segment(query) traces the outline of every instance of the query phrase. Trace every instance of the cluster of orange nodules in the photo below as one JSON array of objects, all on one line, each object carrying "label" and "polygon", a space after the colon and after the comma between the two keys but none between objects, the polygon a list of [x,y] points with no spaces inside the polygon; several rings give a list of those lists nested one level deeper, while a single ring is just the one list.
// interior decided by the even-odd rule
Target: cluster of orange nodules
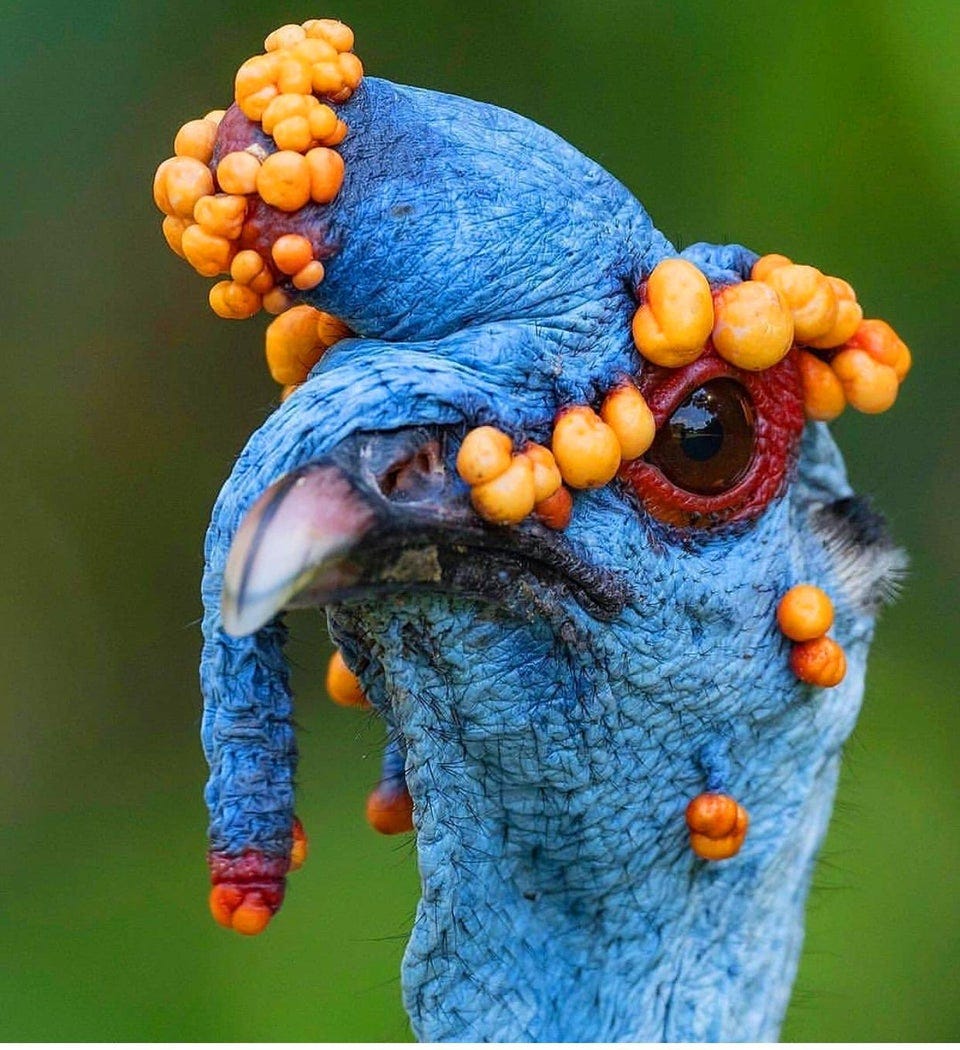
[{"label": "cluster of orange nodules", "polygon": [[781,632],[793,642],[790,660],[792,671],[802,681],[824,688],[834,687],[842,681],[846,671],[846,659],[842,646],[825,634],[833,624],[834,614],[832,602],[823,590],[813,585],[799,584],[788,590],[778,604],[776,616]]},{"label": "cluster of orange nodules", "polygon": [[807,417],[826,421],[837,417],[847,403],[866,413],[882,412],[891,406],[910,365],[910,352],[889,325],[877,320],[865,320],[853,289],[845,280],[824,274],[814,267],[795,264],[785,256],[772,254],[760,258],[753,266],[750,280],[722,287],[713,293],[705,276],[694,264],[679,258],[664,259],[655,267],[642,290],[642,301],[633,318],[633,339],[640,354],[659,366],[677,368],[691,363],[703,353],[709,340],[719,355],[738,368],[759,372],[779,362],[795,344],[806,348],[799,355]]},{"label": "cluster of orange nodules", "polygon": [[528,441],[519,452],[514,452],[511,437],[493,427],[485,425],[467,433],[457,456],[457,471],[470,488],[473,507],[484,520],[500,525],[517,524],[532,513],[552,529],[563,529],[568,524],[573,505],[569,489],[590,489],[604,486],[615,476],[622,463],[639,457],[652,445],[656,424],[643,396],[631,382],[624,382],[606,396],[599,415],[589,406],[574,406],[561,410],[555,421],[550,449]]},{"label": "cluster of orange nodules", "polygon": [[[353,32],[339,21],[315,18],[300,25],[285,25],[265,38],[265,53],[249,59],[239,69],[235,83],[235,101],[245,115],[273,137],[279,151],[266,156],[256,147],[224,154],[213,172],[211,165],[223,109],[184,124],[174,139],[174,155],[159,166],[154,181],[154,199],[164,215],[163,233],[171,249],[186,260],[203,276],[230,275],[210,288],[209,303],[217,315],[229,319],[246,319],[263,310],[278,315],[292,307],[290,296],[281,286],[287,281],[297,291],[308,291],[322,282],[325,269],[308,237],[290,233],[279,236],[266,255],[251,247],[244,229],[252,196],[284,212],[293,213],[310,203],[329,204],[335,199],[344,181],[344,160],[336,149],[349,130],[332,106],[347,100],[362,81],[362,64],[352,52]],[[281,364],[280,371],[292,378],[277,380],[287,386],[301,383],[307,372]]]},{"label": "cluster of orange nodules", "polygon": [[289,309],[274,319],[266,330],[265,345],[268,368],[274,380],[284,386],[284,398],[305,381],[310,371],[328,348],[351,333],[349,328],[336,317],[302,303]]},{"label": "cluster of orange nodules", "polygon": [[746,810],[731,797],[722,793],[706,792],[695,797],[687,806],[685,816],[690,833],[690,846],[701,859],[717,861],[728,859],[736,855],[742,846],[749,826],[749,818]]}]

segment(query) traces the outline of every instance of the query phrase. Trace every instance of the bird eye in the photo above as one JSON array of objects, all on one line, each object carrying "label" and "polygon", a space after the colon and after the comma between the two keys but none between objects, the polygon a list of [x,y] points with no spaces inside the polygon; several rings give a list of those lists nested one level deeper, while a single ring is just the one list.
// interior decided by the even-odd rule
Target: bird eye
[{"label": "bird eye", "polygon": [[727,491],[744,478],[752,461],[754,450],[754,409],[747,392],[735,379],[718,378],[701,386],[688,396],[659,429],[645,459],[660,470],[672,483],[689,492],[711,496]]},{"label": "bird eye", "polygon": [[620,477],[636,494],[646,513],[667,525],[708,529],[755,518],[784,489],[797,456],[804,418],[800,379],[793,354],[768,369],[753,372],[735,368],[709,348],[699,359],[681,368],[645,367],[638,384],[653,414],[657,427],[656,437],[645,455],[622,466]]}]

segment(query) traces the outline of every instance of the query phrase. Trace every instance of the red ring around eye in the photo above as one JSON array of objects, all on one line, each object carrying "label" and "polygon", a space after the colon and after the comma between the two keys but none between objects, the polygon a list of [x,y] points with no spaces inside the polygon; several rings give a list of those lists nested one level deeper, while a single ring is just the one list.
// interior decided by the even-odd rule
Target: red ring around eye
[{"label": "red ring around eye", "polygon": [[669,480],[654,464],[642,458],[624,465],[619,475],[631,485],[649,513],[669,525],[705,528],[755,518],[781,490],[795,457],[805,418],[795,349],[777,364],[760,372],[743,371],[728,364],[710,348],[692,364],[678,369],[647,366],[638,385],[653,413],[658,429],[665,425],[680,405],[696,390],[712,380],[723,377],[733,378],[745,388],[752,402],[756,420],[754,455],[745,475],[728,490],[716,495],[704,495],[686,491]]}]

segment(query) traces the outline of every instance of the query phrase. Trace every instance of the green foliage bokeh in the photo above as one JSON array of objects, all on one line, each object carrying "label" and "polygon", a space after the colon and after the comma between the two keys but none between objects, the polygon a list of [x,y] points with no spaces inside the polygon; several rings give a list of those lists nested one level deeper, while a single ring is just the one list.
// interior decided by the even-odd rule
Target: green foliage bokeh
[{"label": "green foliage bokeh", "polygon": [[0,448],[9,499],[0,537],[3,592],[0,715],[0,1038],[44,1040],[409,1039],[399,1000],[399,962],[417,896],[413,845],[376,837],[363,823],[363,799],[379,768],[377,725],[326,702],[321,683],[328,642],[316,613],[291,618],[302,753],[299,807],[313,851],[270,931],[251,941],[224,933],[207,916],[197,680],[200,551],[206,516],[235,454],[276,398],[262,361],[262,319],[237,325],[211,315],[202,281],[164,247],[149,185],[179,123],[230,101],[233,71],[272,27],[329,14],[351,23],[366,67],[379,76],[498,103],[550,126],[628,183],[675,242],[734,240],[813,263],[852,281],[868,311],[890,319],[914,349],[915,367],[893,412],[875,419],[848,413],[835,427],[856,485],[874,494],[913,561],[904,594],[879,625],[863,715],[847,753],[840,797],[810,903],[806,950],[784,1034],[788,1039],[913,1040],[957,1038],[958,1024],[957,644],[958,390],[954,340],[958,329],[960,9],[954,2],[636,3],[343,0],[327,10],[282,3],[5,3],[3,15],[2,322],[6,407]]}]

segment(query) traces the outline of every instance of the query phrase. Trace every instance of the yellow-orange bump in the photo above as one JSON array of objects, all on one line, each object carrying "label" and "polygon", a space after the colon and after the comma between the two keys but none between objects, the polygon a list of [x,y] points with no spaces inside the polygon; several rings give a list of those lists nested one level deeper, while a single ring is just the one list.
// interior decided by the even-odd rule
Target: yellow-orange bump
[{"label": "yellow-orange bump", "polygon": [[893,368],[899,382],[903,381],[910,369],[912,362],[912,357],[910,351],[891,326],[880,319],[868,319],[861,322],[849,340],[848,345],[865,350],[876,362]]},{"label": "yellow-orange bump", "polygon": [[807,351],[800,350],[797,354],[806,418],[820,421],[830,421],[838,417],[846,406],[846,398],[841,382],[829,364]]},{"label": "yellow-orange bump", "polygon": [[268,367],[275,381],[283,385],[303,382],[322,354],[323,348],[317,337],[317,322],[319,311],[308,305],[300,305],[287,309],[272,321],[266,330],[265,345]]},{"label": "yellow-orange bump", "polygon": [[532,512],[535,504],[535,493],[533,463],[526,455],[514,455],[506,470],[490,481],[471,487],[470,496],[472,505],[479,516],[492,524],[503,525],[517,524]]},{"label": "yellow-orange bump", "polygon": [[768,284],[753,280],[727,286],[720,290],[715,299],[715,321],[712,336],[718,354],[735,366],[746,370],[757,371],[770,367],[780,361],[788,352],[792,344],[794,331],[792,315],[788,305],[780,293]]},{"label": "yellow-orange bump", "polygon": [[263,307],[268,313],[279,315],[292,308],[292,302],[285,292],[280,287],[274,287],[263,295]]},{"label": "yellow-orange bump", "polygon": [[262,199],[268,204],[286,212],[293,212],[298,210],[310,200],[311,190],[310,168],[305,156],[291,150],[281,150],[265,158],[258,171],[256,178],[256,188]]},{"label": "yellow-orange bump", "polygon": [[298,289],[304,291],[312,289],[321,283],[325,275],[325,270],[323,264],[317,260],[313,260],[296,273],[292,279],[292,283]]},{"label": "yellow-orange bump", "polygon": [[206,121],[210,121],[218,127],[227,111],[223,109],[214,109],[205,114],[203,118]]},{"label": "yellow-orange bump", "polygon": [[170,248],[181,258],[185,258],[181,243],[184,230],[191,224],[190,220],[178,218],[174,216],[165,216],[162,223],[162,232]]},{"label": "yellow-orange bump", "polygon": [[534,512],[538,519],[549,528],[560,531],[566,528],[569,523],[572,513],[573,502],[572,497],[568,489],[562,485],[550,496],[535,505]]},{"label": "yellow-orange bump", "polygon": [[258,313],[261,307],[261,296],[248,286],[232,281],[221,281],[214,285],[209,291],[209,303],[214,312],[219,316],[226,319],[246,319]]},{"label": "yellow-orange bump", "polygon": [[654,417],[644,397],[632,383],[628,381],[608,393],[601,407],[600,417],[614,432],[620,445],[622,460],[627,461],[634,460],[646,452],[654,440],[656,429]]},{"label": "yellow-orange bump", "polygon": [[690,844],[695,853],[703,859],[717,861],[731,858],[738,853],[745,839],[749,825],[749,818],[746,810],[728,795],[707,791],[697,796],[688,804],[685,814],[686,822],[690,832]]},{"label": "yellow-orange bump", "polygon": [[295,274],[313,260],[313,247],[307,238],[298,234],[285,234],[278,238],[274,243],[271,250],[273,260],[279,270],[284,274],[291,275]]},{"label": "yellow-orange bump", "polygon": [[632,329],[635,346],[644,357],[658,365],[675,368],[688,364],[701,355],[714,323],[714,307],[708,281],[702,272],[690,262],[676,257],[662,261],[655,267],[646,283],[644,301],[634,315]]},{"label": "yellow-orange bump", "polygon": [[823,335],[817,338],[807,340],[807,345],[815,349],[831,349],[842,345],[854,335],[862,319],[862,309],[857,301],[856,294],[848,282],[833,276],[828,276],[827,279],[836,297],[838,310],[836,319],[832,327]]},{"label": "yellow-orange bump", "polygon": [[824,336],[831,331],[837,319],[838,307],[836,294],[828,279],[817,268],[807,265],[789,264],[773,268],[765,279],[766,283],[780,292],[793,315],[794,335],[796,341],[804,344]]},{"label": "yellow-orange bump", "polygon": [[839,351],[832,359],[831,366],[840,381],[849,404],[858,411],[868,414],[881,413],[890,408],[896,400],[899,384],[895,370],[891,366],[878,362],[868,351],[855,347],[848,347]]},{"label": "yellow-orange bump", "polygon": [[358,678],[348,668],[341,653],[337,649],[329,661],[326,677],[326,689],[331,699],[340,706],[365,709],[370,707]]},{"label": "yellow-orange bump", "polygon": [[844,651],[839,644],[829,637],[821,636],[808,641],[798,643],[793,646],[790,658],[791,669],[799,679],[809,684],[824,688],[834,687],[842,681],[846,671],[846,660]]},{"label": "yellow-orange bump", "polygon": [[456,468],[462,479],[470,486],[480,485],[499,477],[510,467],[512,458],[512,439],[507,435],[493,426],[481,426],[467,433],[458,452],[456,460]]},{"label": "yellow-orange bump", "polygon": [[621,448],[615,432],[588,406],[575,406],[560,411],[555,422],[551,445],[552,451],[565,483],[575,489],[594,489],[607,484],[616,474],[621,462]]},{"label": "yellow-orange bump", "polygon": [[521,453],[530,459],[533,469],[535,503],[539,505],[550,498],[562,486],[562,478],[554,457],[551,451],[545,447],[533,442],[527,442]]},{"label": "yellow-orange bump", "polygon": [[233,280],[240,284],[250,285],[265,270],[266,262],[258,252],[252,249],[246,249],[237,253],[231,263],[230,273]]},{"label": "yellow-orange bump", "polygon": [[198,199],[194,208],[194,219],[207,233],[233,240],[239,239],[246,213],[247,201],[243,195],[218,194],[205,196]]},{"label": "yellow-orange bump", "polygon": [[337,129],[339,120],[333,109],[329,105],[319,103],[310,110],[308,117],[310,132],[317,141],[324,145],[329,144],[327,140],[333,138]]},{"label": "yellow-orange bump", "polygon": [[751,272],[751,279],[755,281],[766,281],[768,277],[775,269],[792,264],[792,260],[781,254],[772,253],[761,257],[757,261],[753,266]]},{"label": "yellow-orange bump", "polygon": [[245,151],[234,151],[225,155],[219,162],[216,172],[217,180],[222,190],[230,194],[250,194],[257,191],[257,178],[261,163],[258,158]]},{"label": "yellow-orange bump", "polygon": [[204,276],[213,276],[228,272],[235,251],[233,245],[228,239],[208,233],[198,224],[192,224],[184,230],[181,239],[181,246],[184,256],[197,272]]},{"label": "yellow-orange bump", "polygon": [[270,52],[289,47],[306,38],[306,32],[300,24],[287,24],[271,32],[264,41],[264,50]]},{"label": "yellow-orange bump", "polygon": [[292,826],[292,840],[289,871],[295,871],[301,869],[306,860],[308,855],[308,839],[302,823],[295,815]]},{"label": "yellow-orange bump", "polygon": [[333,149],[321,146],[309,150],[306,156],[309,179],[309,196],[317,203],[329,203],[335,199],[342,185],[345,169],[344,161],[341,155]]},{"label": "yellow-orange bump", "polygon": [[303,27],[308,37],[323,39],[340,52],[350,51],[354,45],[354,35],[349,26],[337,20],[331,19],[312,19],[303,23]]},{"label": "yellow-orange bump", "polygon": [[207,165],[212,157],[218,130],[218,125],[213,121],[205,118],[187,122],[179,130],[174,141],[174,151],[177,156],[191,157]]},{"label": "yellow-orange bump", "polygon": [[825,634],[833,624],[834,610],[829,596],[821,589],[813,585],[799,584],[789,589],[780,600],[777,609],[777,620],[782,633],[788,638],[797,642],[809,641]]},{"label": "yellow-orange bump", "polygon": [[313,96],[300,93],[285,92],[273,98],[263,113],[262,126],[265,133],[272,134],[276,125],[289,118],[297,116],[307,118],[311,110],[311,100],[316,107],[320,105]]},{"label": "yellow-orange bump", "polygon": [[366,817],[370,827],[382,834],[391,835],[413,831],[413,803],[408,791],[404,788],[397,790],[388,790],[378,787],[369,794],[366,804]]},{"label": "yellow-orange bump", "polygon": [[214,193],[213,177],[207,165],[193,157],[184,156],[167,159],[158,167],[154,183],[154,199],[160,209],[166,214],[185,219],[192,218],[195,204],[201,197]]}]

